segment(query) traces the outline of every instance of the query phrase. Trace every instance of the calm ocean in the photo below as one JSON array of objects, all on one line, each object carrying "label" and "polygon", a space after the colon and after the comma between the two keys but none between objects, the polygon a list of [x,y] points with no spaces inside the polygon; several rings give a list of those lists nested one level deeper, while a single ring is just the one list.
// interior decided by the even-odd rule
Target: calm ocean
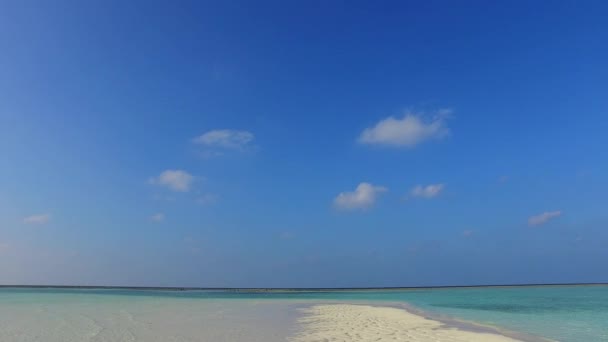
[{"label": "calm ocean", "polygon": [[459,288],[437,289],[344,291],[252,292],[217,291],[176,291],[97,289],[52,289],[6,288],[0,289],[0,306],[15,308],[21,305],[30,305],[34,302],[45,301],[61,302],[87,297],[102,301],[106,298],[113,300],[128,297],[143,300],[160,297],[199,300],[249,300],[253,299],[262,300],[285,299],[306,300],[406,302],[427,312],[444,315],[494,326],[509,330],[531,334],[565,342],[593,342],[608,341],[608,286],[599,285],[595,286],[556,286]]}]

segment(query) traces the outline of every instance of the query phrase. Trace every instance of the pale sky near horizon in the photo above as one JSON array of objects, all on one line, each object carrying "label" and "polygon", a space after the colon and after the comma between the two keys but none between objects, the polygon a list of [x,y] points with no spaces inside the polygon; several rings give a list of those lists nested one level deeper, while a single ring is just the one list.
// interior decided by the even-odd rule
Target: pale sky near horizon
[{"label": "pale sky near horizon", "polygon": [[457,4],[450,1],[199,1],[175,3],[159,1],[1,1],[0,10],[0,284],[40,284],[252,287],[323,287],[402,286],[575,282],[608,282],[608,152],[608,38],[607,3],[603,1],[467,1]]}]

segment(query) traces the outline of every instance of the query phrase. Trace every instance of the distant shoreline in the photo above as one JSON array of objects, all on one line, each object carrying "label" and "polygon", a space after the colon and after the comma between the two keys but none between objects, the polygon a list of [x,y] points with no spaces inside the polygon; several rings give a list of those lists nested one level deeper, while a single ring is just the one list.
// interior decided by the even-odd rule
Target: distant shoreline
[{"label": "distant shoreline", "polygon": [[137,286],[113,286],[73,285],[0,285],[0,289],[12,288],[33,289],[89,289],[126,290],[155,291],[213,291],[236,292],[259,292],[263,293],[268,292],[334,292],[363,291],[392,291],[415,290],[438,289],[497,288],[539,287],[554,287],[577,286],[608,286],[608,283],[548,283],[546,284],[499,284],[477,285],[460,285],[426,286],[394,287],[372,287],[350,288],[243,288],[221,287],[159,287]]}]

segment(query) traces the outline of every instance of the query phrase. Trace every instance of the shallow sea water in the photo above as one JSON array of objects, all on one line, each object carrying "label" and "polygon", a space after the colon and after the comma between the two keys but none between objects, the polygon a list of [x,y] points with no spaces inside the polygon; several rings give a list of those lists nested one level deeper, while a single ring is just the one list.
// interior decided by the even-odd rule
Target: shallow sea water
[{"label": "shallow sea water", "polygon": [[495,287],[399,290],[263,292],[233,291],[171,291],[104,289],[54,289],[0,288],[0,341],[125,341],[141,339],[148,341],[200,341],[202,336],[214,341],[281,341],[293,330],[298,305],[319,302],[358,302],[407,303],[432,314],[452,317],[566,342],[608,342],[608,286],[539,286],[535,287]]}]

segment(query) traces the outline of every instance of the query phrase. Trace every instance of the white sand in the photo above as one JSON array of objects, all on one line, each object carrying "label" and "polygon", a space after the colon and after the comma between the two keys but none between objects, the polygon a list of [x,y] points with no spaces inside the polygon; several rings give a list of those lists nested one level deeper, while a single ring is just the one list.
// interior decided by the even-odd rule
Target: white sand
[{"label": "white sand", "polygon": [[0,299],[0,342],[130,342],[269,342],[384,341],[509,342],[517,341],[497,334],[471,332],[448,327],[440,322],[428,319],[396,308],[341,304],[313,304],[309,302],[293,301],[203,300],[137,296],[85,295],[64,295],[54,294]]},{"label": "white sand", "polygon": [[328,305],[316,305],[304,310],[305,316],[299,320],[303,330],[290,339],[291,342],[311,342],[342,341],[355,342],[380,341],[447,342],[514,342],[518,340],[496,334],[467,331],[449,327],[438,321],[431,320],[397,308],[363,305],[332,304]]}]

